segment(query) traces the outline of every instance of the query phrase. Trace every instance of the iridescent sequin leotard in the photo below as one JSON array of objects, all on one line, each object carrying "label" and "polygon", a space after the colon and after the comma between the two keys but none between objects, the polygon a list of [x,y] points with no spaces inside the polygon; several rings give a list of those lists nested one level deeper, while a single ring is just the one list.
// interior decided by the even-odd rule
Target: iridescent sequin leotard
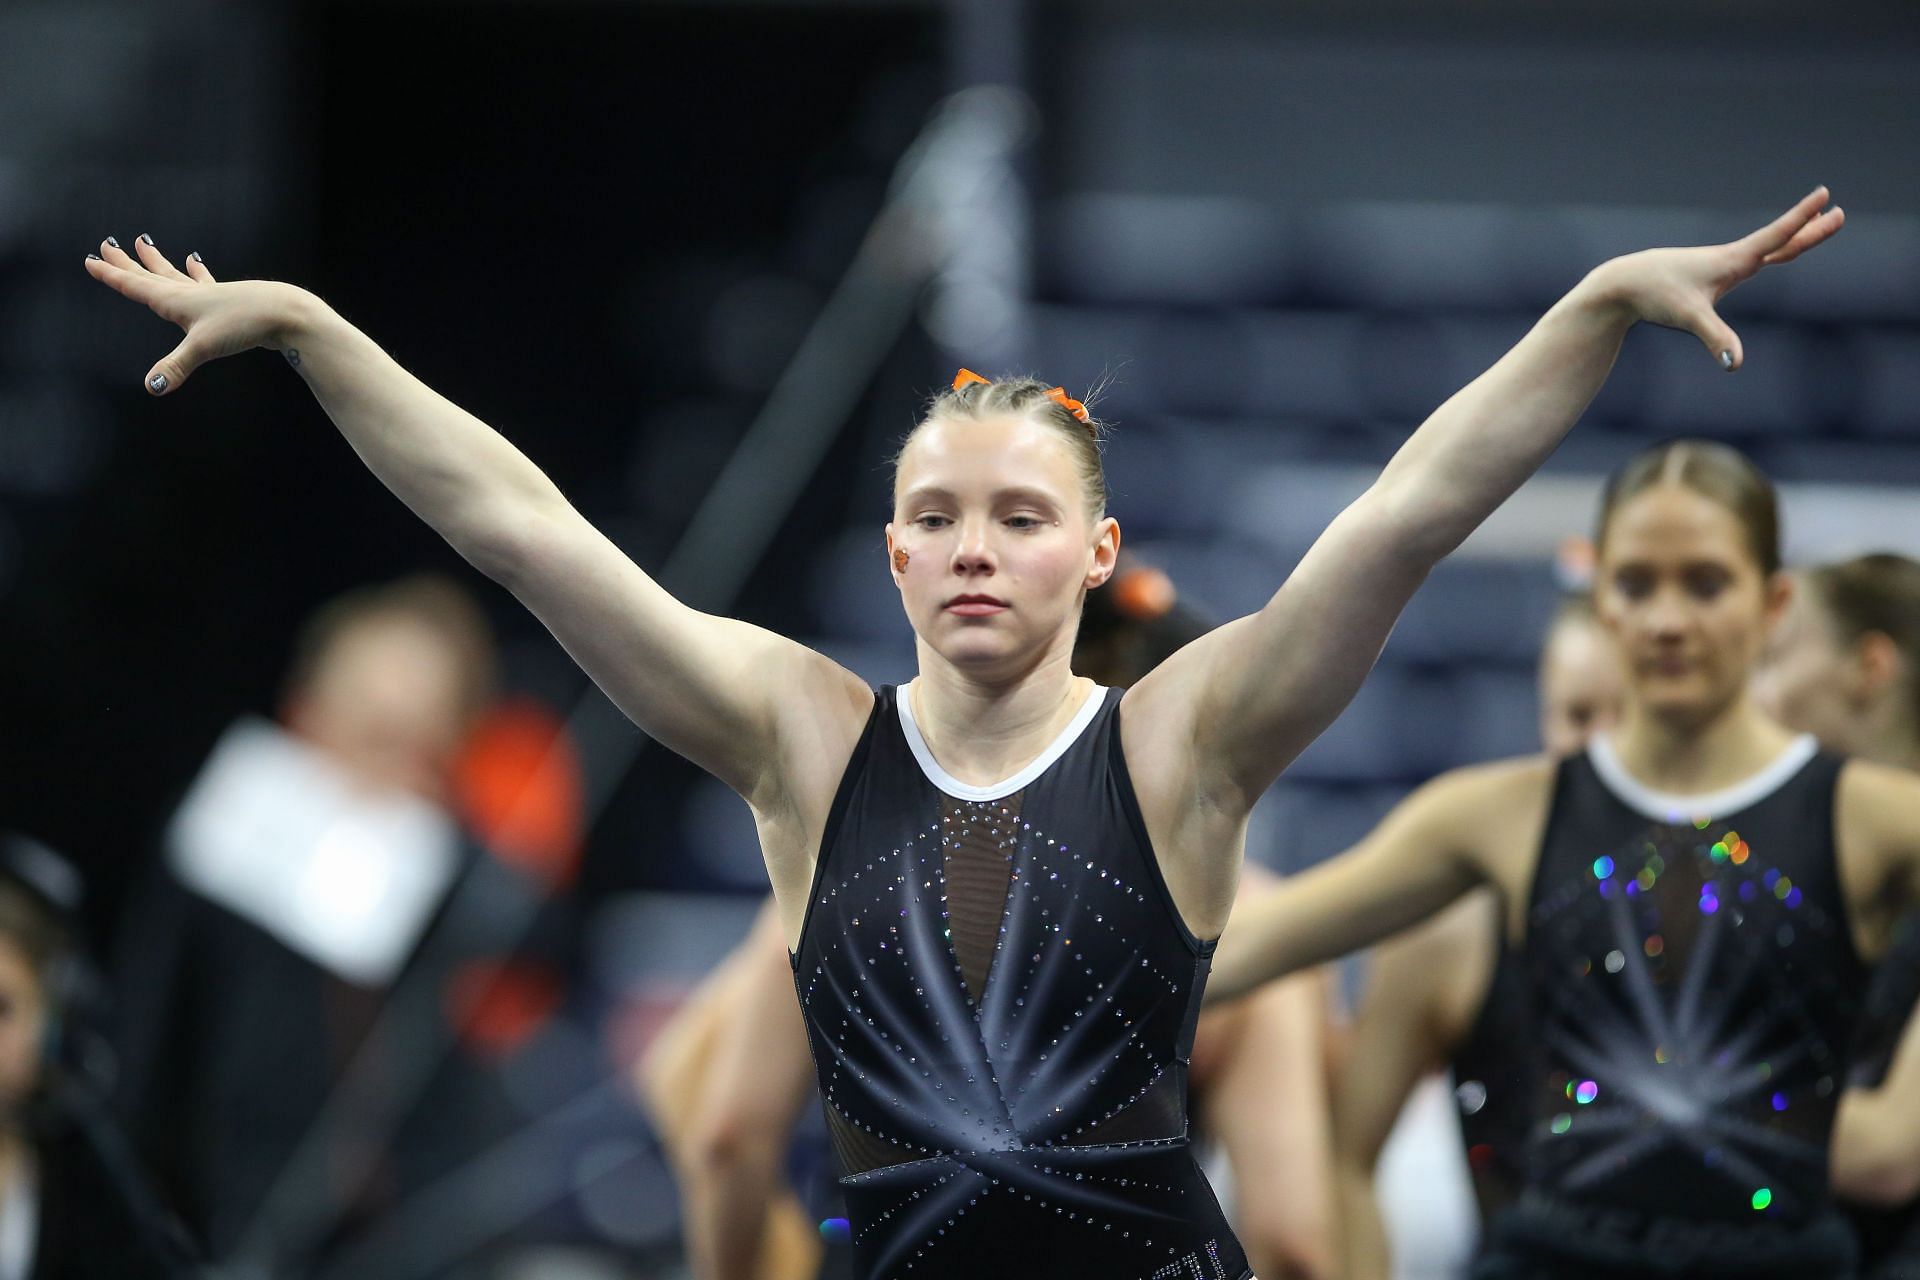
[{"label": "iridescent sequin leotard", "polygon": [[968,787],[945,774],[921,739],[905,697],[885,687],[848,766],[827,824],[794,971],[829,1126],[842,1164],[856,1270],[863,1279],[1098,1277],[1102,1280],[1244,1280],[1248,1263],[1189,1150],[1185,1098],[1189,1056],[1212,947],[1186,930],[1161,879],[1120,750],[1119,690],[1096,689],[1058,740],[1023,772],[994,787]]},{"label": "iridescent sequin leotard", "polygon": [[1803,738],[1758,776],[1714,796],[1664,797],[1631,778],[1603,740],[1559,767],[1523,941],[1540,1052],[1532,1085],[1527,1184],[1518,1205],[1496,1223],[1494,1250],[1478,1272],[1487,1276],[1733,1276],[1831,1280],[1851,1274],[1854,1248],[1828,1193],[1828,1146],[1866,972],[1853,946],[1834,858],[1834,791],[1842,763]]}]

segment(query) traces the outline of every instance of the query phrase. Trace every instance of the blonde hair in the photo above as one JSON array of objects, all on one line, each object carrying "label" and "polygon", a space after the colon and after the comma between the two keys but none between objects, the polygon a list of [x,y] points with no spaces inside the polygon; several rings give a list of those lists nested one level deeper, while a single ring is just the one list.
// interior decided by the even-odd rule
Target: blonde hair
[{"label": "blonde hair", "polygon": [[1058,389],[1036,378],[1022,376],[970,382],[941,390],[931,398],[919,423],[904,437],[892,460],[896,484],[900,459],[918,432],[935,421],[977,421],[1003,415],[1023,416],[1056,430],[1067,442],[1081,480],[1091,523],[1104,517],[1109,495],[1104,474],[1102,450],[1109,429],[1087,410],[1084,422],[1063,399],[1052,394]]}]

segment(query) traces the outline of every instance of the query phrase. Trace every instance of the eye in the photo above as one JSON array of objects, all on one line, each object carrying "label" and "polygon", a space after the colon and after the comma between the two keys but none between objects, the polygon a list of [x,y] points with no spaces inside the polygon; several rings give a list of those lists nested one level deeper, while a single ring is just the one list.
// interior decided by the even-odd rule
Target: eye
[{"label": "eye", "polygon": [[1037,517],[1029,515],[1016,515],[1007,518],[1006,522],[1010,527],[1020,530],[1030,530],[1040,528],[1043,522]]},{"label": "eye", "polygon": [[1730,582],[1730,575],[1723,569],[1716,567],[1704,567],[1689,570],[1684,578],[1689,594],[1700,600],[1710,600],[1726,589]]},{"label": "eye", "polygon": [[931,530],[945,527],[950,521],[947,516],[935,514],[926,514],[916,518],[914,523],[922,528]]},{"label": "eye", "polygon": [[1615,590],[1628,599],[1638,600],[1647,596],[1651,591],[1653,583],[1652,575],[1640,569],[1621,569],[1615,573],[1613,580]]}]

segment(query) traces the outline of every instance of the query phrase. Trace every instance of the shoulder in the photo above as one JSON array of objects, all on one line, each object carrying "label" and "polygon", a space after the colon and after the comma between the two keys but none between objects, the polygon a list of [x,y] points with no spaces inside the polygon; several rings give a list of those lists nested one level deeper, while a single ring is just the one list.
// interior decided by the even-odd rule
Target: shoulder
[{"label": "shoulder", "polygon": [[1865,843],[1879,848],[1891,844],[1920,845],[1920,828],[1914,817],[1920,813],[1920,773],[1859,759],[1848,759],[1840,765],[1835,785],[1834,803],[1837,832],[1843,844]]},{"label": "shoulder", "polygon": [[1839,767],[1836,786],[1838,801],[1842,806],[1867,812],[1911,813],[1916,799],[1920,799],[1920,775],[1908,770],[1856,758],[1847,758]]}]

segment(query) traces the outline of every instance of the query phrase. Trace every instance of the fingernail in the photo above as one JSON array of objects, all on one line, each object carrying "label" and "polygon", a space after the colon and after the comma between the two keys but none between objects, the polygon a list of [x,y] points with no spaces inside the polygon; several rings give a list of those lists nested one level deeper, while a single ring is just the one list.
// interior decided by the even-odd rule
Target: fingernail
[{"label": "fingernail", "polygon": [[103,259],[96,253],[89,252],[86,256],[87,260],[98,261],[103,261]]},{"label": "fingernail", "polygon": [[162,394],[167,390],[168,380],[165,374],[156,374],[149,379],[148,385],[151,391],[156,394]]},{"label": "fingernail", "polygon": [[108,245],[117,249],[121,247],[119,243],[115,237],[110,236],[105,240]]},{"label": "fingernail", "polygon": [[1724,370],[1731,372],[1733,368],[1733,359],[1730,351],[1724,350],[1719,355],[1719,360]]},{"label": "fingernail", "polygon": [[150,234],[143,233],[137,238],[149,247],[156,247],[153,239]]},{"label": "fingernail", "polygon": [[202,256],[196,251],[189,254],[189,261],[204,264]]}]

